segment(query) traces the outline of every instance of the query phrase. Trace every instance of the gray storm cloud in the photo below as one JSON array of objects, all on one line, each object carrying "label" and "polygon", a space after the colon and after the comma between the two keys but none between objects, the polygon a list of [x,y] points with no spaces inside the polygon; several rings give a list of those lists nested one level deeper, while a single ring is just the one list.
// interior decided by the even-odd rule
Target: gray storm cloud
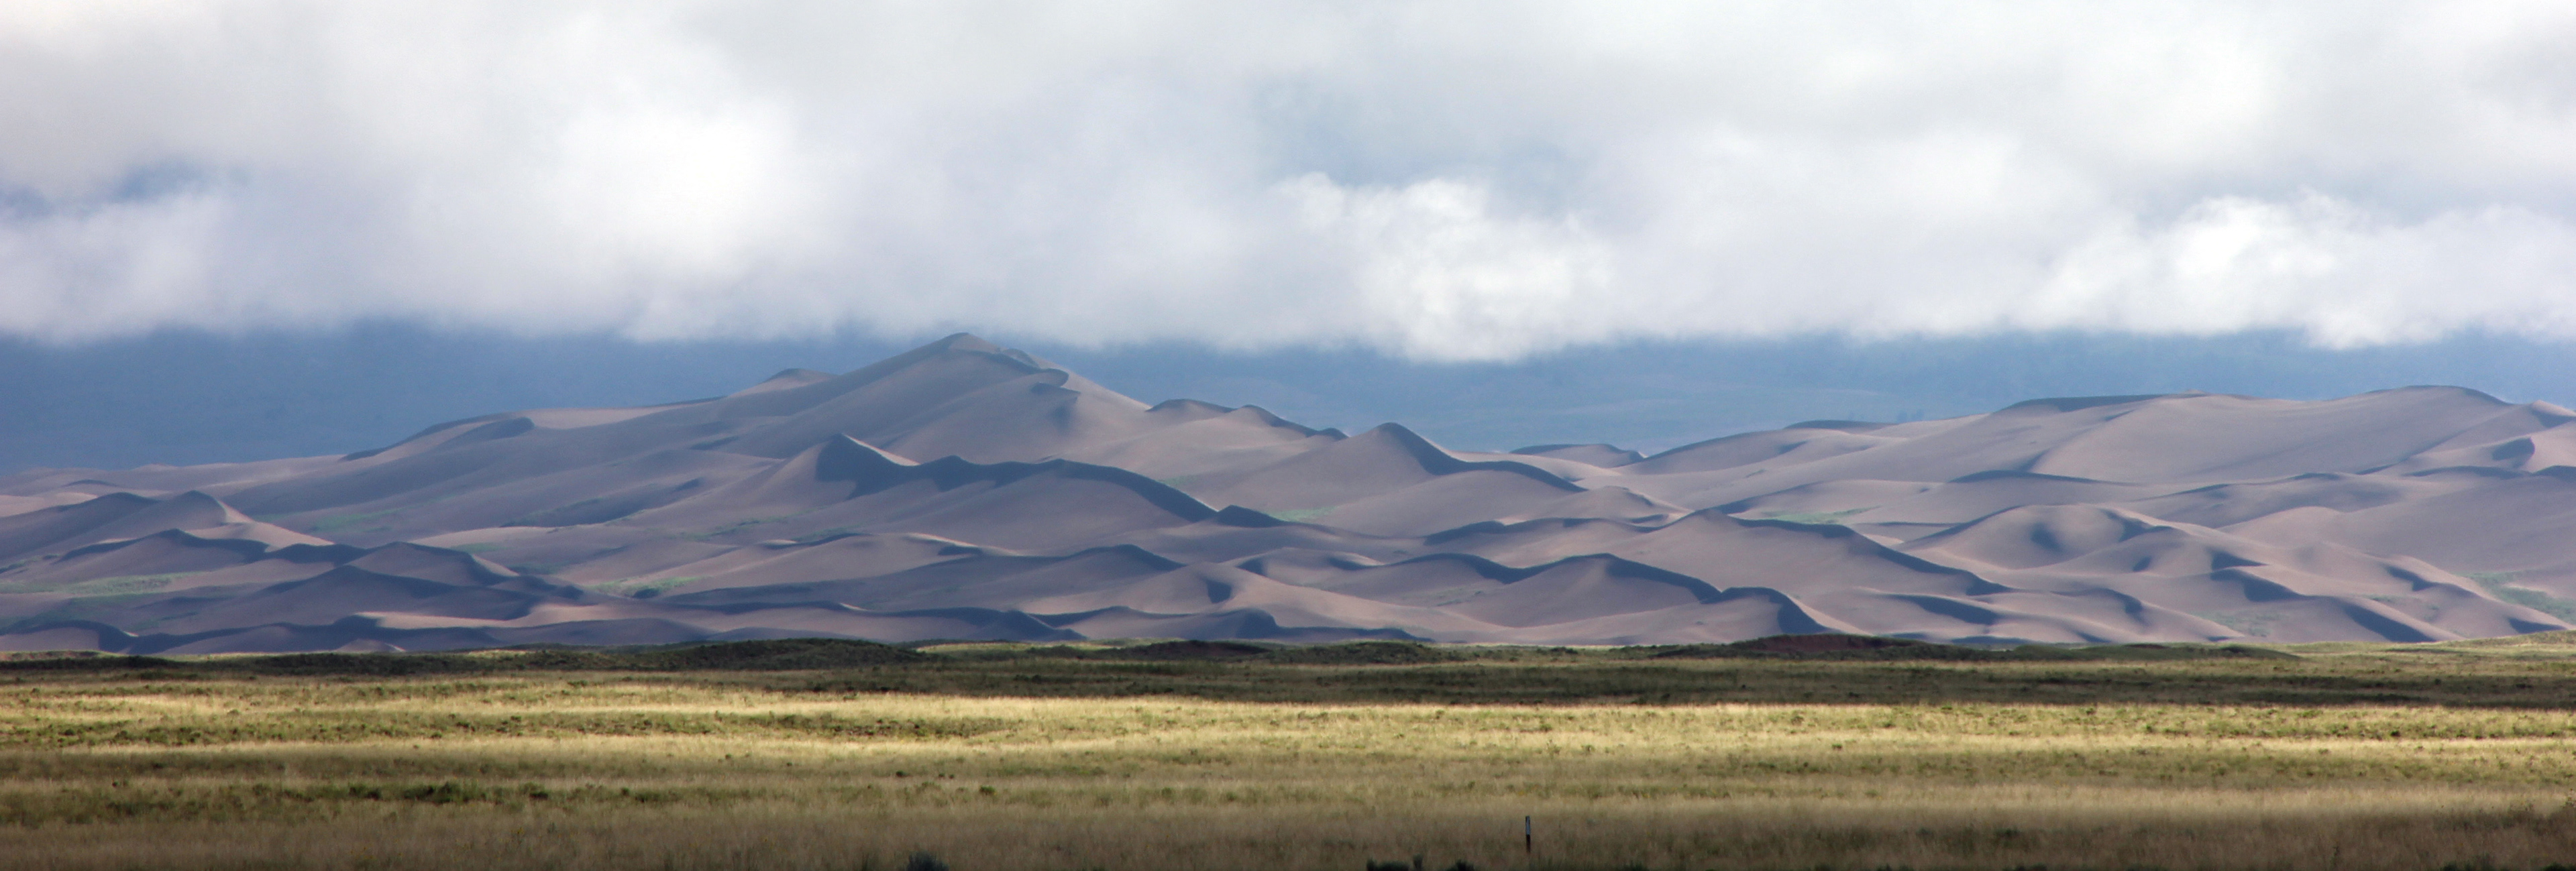
[{"label": "gray storm cloud", "polygon": [[0,334],[70,342],[165,328],[316,327],[385,318],[536,333],[614,331],[642,339],[795,336],[846,328],[899,336],[960,326],[1088,344],[1178,338],[1231,347],[1366,345],[1422,359],[1492,359],[1621,338],[1837,332],[1866,337],[2060,328],[2184,335],[2287,328],[2329,347],[2419,341],[2466,329],[2576,339],[2576,53],[2576,8],[2563,4],[1283,4],[421,3],[16,1],[0,21]]}]

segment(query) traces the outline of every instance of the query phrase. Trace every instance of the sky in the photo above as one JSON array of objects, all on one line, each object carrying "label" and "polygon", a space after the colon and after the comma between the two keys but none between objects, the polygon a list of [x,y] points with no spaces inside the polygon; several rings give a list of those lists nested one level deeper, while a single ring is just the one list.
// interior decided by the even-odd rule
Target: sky
[{"label": "sky", "polygon": [[2197,387],[2303,398],[2428,381],[2576,402],[2576,380],[2557,378],[2576,338],[2576,52],[2576,5],[2547,3],[1283,3],[435,2],[0,0],[0,449],[0,466],[174,462],[354,448],[452,416],[537,404],[667,401],[669,391],[720,392],[788,366],[847,369],[943,333],[966,329],[1125,377],[1128,391],[1297,406],[1335,426],[1410,416],[1481,448],[1519,439],[1668,442],[1814,415],[1970,413],[2003,401],[2002,387],[2100,393]]}]

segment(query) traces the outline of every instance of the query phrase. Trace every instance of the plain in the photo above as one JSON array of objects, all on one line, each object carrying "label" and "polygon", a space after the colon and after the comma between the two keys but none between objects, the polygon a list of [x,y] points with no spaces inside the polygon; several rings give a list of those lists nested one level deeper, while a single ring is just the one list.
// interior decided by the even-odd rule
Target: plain
[{"label": "plain", "polygon": [[1453,649],[1381,644],[1282,650],[1186,643],[1120,649],[959,645],[912,652],[850,645],[840,667],[753,670],[813,663],[816,651],[755,647],[767,660],[548,652],[137,660],[16,660],[0,676],[0,852],[17,868],[892,869],[925,852],[961,871],[984,869],[1359,869],[1372,860],[1486,868],[2269,868],[2430,869],[2455,864],[2534,868],[2576,857],[2576,644],[2556,634],[2439,645],[2112,649],[1938,658],[1954,648],[1769,656],[1714,649]]}]

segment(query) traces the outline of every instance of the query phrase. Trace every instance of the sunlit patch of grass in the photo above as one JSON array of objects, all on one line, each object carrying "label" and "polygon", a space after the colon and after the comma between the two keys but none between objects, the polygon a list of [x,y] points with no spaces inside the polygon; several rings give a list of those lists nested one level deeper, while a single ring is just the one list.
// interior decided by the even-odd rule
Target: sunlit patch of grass
[{"label": "sunlit patch of grass", "polygon": [[0,748],[134,745],[179,746],[269,742],[346,742],[485,737],[516,738],[563,738],[593,736],[699,735],[746,737],[805,735],[824,737],[931,737],[969,735],[998,728],[998,724],[972,719],[852,720],[831,713],[762,715],[726,712],[546,711],[518,714],[371,710],[363,711],[290,711],[259,718],[239,716],[73,719],[0,727]]},{"label": "sunlit patch of grass", "polygon": [[[393,676],[253,669],[256,657],[84,671],[0,670],[0,852],[13,868],[94,869],[179,867],[573,869],[897,868],[922,851],[957,869],[1361,869],[1367,861],[1424,856],[1429,868],[1880,868],[2277,868],[2432,869],[2456,862],[2531,869],[2564,859],[2576,838],[2567,784],[2576,782],[2576,643],[2547,638],[2419,647],[2313,645],[2290,648],[2305,658],[1983,662],[1645,660],[1618,651],[1448,650],[1447,661],[1389,665],[1103,660],[1013,655],[1013,645],[944,645],[945,656],[807,672],[490,671]],[[507,662],[542,652],[470,653],[464,660]],[[1536,854],[1521,853],[1522,818],[1534,820]],[[340,659],[284,660],[277,669],[339,664]]]}]

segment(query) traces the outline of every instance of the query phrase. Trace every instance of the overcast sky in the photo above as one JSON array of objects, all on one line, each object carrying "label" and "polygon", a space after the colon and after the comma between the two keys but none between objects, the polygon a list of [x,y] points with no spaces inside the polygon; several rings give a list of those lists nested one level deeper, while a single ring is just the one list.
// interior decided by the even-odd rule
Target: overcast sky
[{"label": "overcast sky", "polygon": [[2162,337],[2282,330],[2327,349],[2423,342],[2470,330],[2556,342],[2576,335],[2576,3],[2522,3],[1311,3],[420,2],[3,0],[0,10],[0,336],[73,345],[175,328],[304,330],[381,320],[521,334],[748,340],[989,330],[1077,347],[1174,340],[1230,349],[1361,348],[1417,360],[1497,360],[1624,339],[1965,336],[2071,329]]}]

